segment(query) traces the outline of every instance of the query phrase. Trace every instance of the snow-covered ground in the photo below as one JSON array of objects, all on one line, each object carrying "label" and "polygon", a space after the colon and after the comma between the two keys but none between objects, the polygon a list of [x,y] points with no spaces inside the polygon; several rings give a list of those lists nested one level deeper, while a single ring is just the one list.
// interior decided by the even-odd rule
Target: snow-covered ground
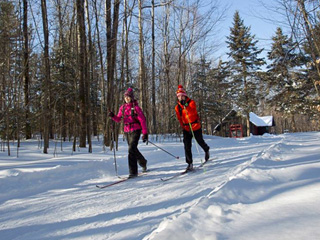
[{"label": "snow-covered ground", "polygon": [[[232,139],[209,136],[204,137],[210,148],[210,155],[216,158],[203,169],[165,182],[159,180],[181,171],[186,167],[182,143],[175,139],[164,139],[152,141],[181,159],[176,159],[150,144],[146,145],[140,142],[139,148],[147,159],[150,172],[146,175],[103,189],[98,189],[94,185],[109,183],[116,181],[113,152],[102,149],[101,142],[95,141],[92,154],[87,153],[87,149],[80,149],[72,154],[70,143],[64,143],[62,150],[59,143],[50,145],[50,154],[44,155],[37,140],[23,142],[17,157],[16,145],[11,146],[12,157],[8,157],[6,152],[0,152],[0,239],[32,240],[65,239],[126,239],[130,240],[139,239],[149,240],[194,239],[200,240],[213,239],[291,239],[320,239],[320,132],[256,136],[239,139]],[[128,175],[127,158],[127,144],[121,141],[116,155],[119,175]],[[193,144],[194,165],[199,165],[205,154]]]}]

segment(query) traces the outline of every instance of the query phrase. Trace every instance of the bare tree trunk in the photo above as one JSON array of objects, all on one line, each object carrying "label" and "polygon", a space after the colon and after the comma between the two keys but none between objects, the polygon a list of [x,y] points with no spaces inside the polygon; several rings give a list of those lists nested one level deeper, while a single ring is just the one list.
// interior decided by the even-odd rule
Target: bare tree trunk
[{"label": "bare tree trunk", "polygon": [[127,10],[127,0],[124,0],[124,14],[122,27],[121,44],[122,52],[121,50],[120,67],[120,71],[121,69],[120,76],[120,85],[119,90],[123,89],[126,82],[125,79],[126,75],[125,74],[125,57],[127,49],[128,49],[126,44],[127,44],[126,40],[127,36],[127,21],[128,17]]},{"label": "bare tree trunk", "polygon": [[10,129],[9,126],[10,125],[9,118],[9,114],[6,114],[6,127],[7,125],[6,134],[7,142],[8,156],[11,156],[10,146],[10,142],[9,133],[10,135],[9,130]]},{"label": "bare tree trunk", "polygon": [[27,0],[23,0],[23,29],[24,43],[23,66],[24,86],[24,92],[25,120],[25,131],[26,139],[30,139],[31,137],[31,128],[29,116],[30,116],[29,105],[29,53],[29,46],[28,19],[28,2]]},{"label": "bare tree trunk", "polygon": [[116,64],[117,48],[117,40],[119,21],[119,14],[120,4],[120,0],[115,0],[114,6],[113,17],[112,36],[112,42],[111,47],[112,45],[111,58],[111,72],[113,80],[114,81],[115,72],[116,68]]},{"label": "bare tree trunk", "polygon": [[86,6],[86,10],[88,26],[88,30],[89,48],[89,64],[87,64],[87,57],[85,58],[85,62],[86,66],[88,66],[90,70],[90,78],[88,75],[88,70],[86,67],[85,78],[86,98],[87,111],[86,112],[87,133],[87,137],[89,146],[88,152],[92,153],[92,142],[91,137],[92,133],[91,128],[92,130],[91,118],[91,114],[92,110],[91,106],[90,95],[91,84],[93,80],[94,69],[94,65],[93,60],[94,59],[93,54],[93,47],[91,33],[91,25],[89,13],[89,5],[88,0],[85,0]]},{"label": "bare tree trunk", "polygon": [[[114,105],[114,99],[111,98],[114,92],[114,77],[116,65],[117,42],[119,16],[120,0],[115,0],[113,14],[113,20],[111,17],[111,0],[106,0],[106,14],[107,36],[107,77],[108,81],[107,98],[107,106],[109,110],[113,109]],[[105,145],[110,146],[111,134],[110,130],[107,128],[107,136],[105,136]],[[110,119],[108,117],[107,122],[107,126],[109,126]]]},{"label": "bare tree trunk", "polygon": [[129,45],[128,47],[129,39],[129,31],[130,21],[128,25],[128,0],[125,0],[125,7],[126,11],[125,12],[126,15],[125,20],[126,18],[125,25],[125,61],[126,65],[125,70],[126,81],[126,85],[128,85],[130,81],[130,73],[129,68],[130,64],[129,59]]},{"label": "bare tree trunk", "polygon": [[[165,78],[167,82],[166,85],[166,91],[164,92],[165,98],[167,103],[170,103],[170,87],[171,83],[170,78],[170,62],[169,45],[168,47],[169,41],[169,23],[170,13],[170,9],[168,5],[165,6],[166,12],[165,10],[164,29],[164,55],[164,66]],[[171,104],[167,104],[165,105],[167,109],[165,111],[167,116],[170,116],[171,108]],[[165,130],[168,134],[169,133],[171,128],[171,121],[167,121],[167,125]]]},{"label": "bare tree trunk", "polygon": [[45,74],[44,95],[44,111],[43,116],[45,120],[44,122],[43,120],[44,126],[44,148],[43,152],[48,154],[49,142],[49,138],[50,120],[50,116],[49,112],[50,110],[49,105],[50,99],[50,95],[49,91],[50,87],[50,72],[49,51],[49,37],[48,24],[47,13],[46,0],[41,0],[42,18],[43,23],[44,41],[44,52]]},{"label": "bare tree trunk", "polygon": [[[15,105],[16,109],[19,109],[20,105],[21,107],[22,97],[23,81],[17,81],[16,91],[17,99],[16,98]],[[21,128],[21,121],[19,117],[17,120],[17,137],[18,141],[17,148],[20,148],[21,138],[20,134]],[[18,64],[15,64],[15,71],[14,69],[15,74],[13,75],[18,76]],[[22,43],[17,41],[17,43],[16,47],[22,49]],[[15,62],[21,62],[21,57],[19,54],[16,58]],[[17,36],[21,36],[21,26],[19,26],[19,35]],[[0,108],[1,110],[1,106],[0,104]],[[1,95],[0,97],[1,99]]]},{"label": "bare tree trunk", "polygon": [[[319,78],[320,76],[320,70],[319,65],[317,61],[317,56],[319,56],[320,52],[319,46],[318,45],[318,41],[313,30],[313,28],[309,20],[307,12],[305,8],[305,0],[298,0],[297,2],[300,10],[303,16],[306,34],[306,39],[307,37],[308,44],[311,49],[311,56],[315,66],[316,66],[317,71]],[[317,93],[320,98],[320,93],[318,88],[317,85],[320,85],[320,82],[313,79],[314,86]]]},{"label": "bare tree trunk", "polygon": [[87,69],[86,62],[86,40],[84,10],[84,0],[76,0],[77,6],[77,18],[79,37],[79,89],[80,111],[80,140],[79,147],[86,147],[87,124],[87,120],[86,107],[87,107],[86,100],[86,88],[85,90],[86,85],[85,80],[86,82],[85,76],[86,78],[86,67]]},{"label": "bare tree trunk", "polygon": [[247,134],[248,138],[250,135],[250,110],[248,105],[249,101],[248,92],[247,75],[247,68],[245,64],[243,62],[242,66],[243,82],[243,94],[245,95],[246,107],[244,110],[245,114],[246,114],[246,118]]},{"label": "bare tree trunk", "polygon": [[102,89],[102,93],[101,112],[101,119],[103,126],[103,135],[106,136],[106,122],[107,122],[105,109],[106,103],[106,91],[104,75],[104,70],[103,57],[101,45],[100,40],[99,20],[98,16],[97,5],[97,1],[95,0],[93,2],[95,17],[96,26],[97,36],[97,41],[99,58],[100,66],[101,72],[100,70],[101,77],[100,82],[100,86]]},{"label": "bare tree trunk", "polygon": [[145,79],[144,52],[143,33],[142,11],[142,1],[144,0],[140,0],[138,1],[139,5],[139,48],[139,77],[140,99],[140,105],[144,111],[145,109],[146,111],[146,105],[145,107],[146,101],[143,101],[143,97],[145,92]]},{"label": "bare tree trunk", "polygon": [[12,97],[10,93],[11,91],[10,81],[9,79],[7,80],[5,76],[7,75],[8,77],[10,70],[10,57],[5,50],[4,56],[5,55],[7,56],[4,65],[3,63],[5,70],[3,76],[2,75],[4,89],[3,94],[4,100],[3,102],[5,111],[4,116],[5,126],[4,130],[5,134],[4,133],[4,138],[7,142],[8,156],[12,155],[11,154],[10,149],[10,124],[11,126],[10,121],[11,115],[9,110],[10,110],[12,102]]},{"label": "bare tree trunk", "polygon": [[[64,50],[63,46],[65,38],[64,39],[63,26],[62,15],[61,4],[61,0],[56,0],[57,2],[58,17],[59,29],[59,46],[61,50],[61,61],[63,64],[62,70],[63,79],[67,78],[65,76],[65,57],[62,51]],[[61,104],[61,123],[60,130],[63,141],[66,141],[67,132],[67,128],[66,109],[66,105],[65,101],[62,101]]]},{"label": "bare tree trunk", "polygon": [[152,133],[157,133],[156,130],[156,124],[157,126],[156,119],[156,99],[155,93],[156,89],[155,80],[155,23],[154,19],[155,17],[154,8],[155,8],[154,4],[154,0],[152,0],[152,81],[152,104]]},{"label": "bare tree trunk", "polygon": [[296,123],[295,119],[294,114],[291,114],[291,122],[292,132],[296,132],[297,130]]}]

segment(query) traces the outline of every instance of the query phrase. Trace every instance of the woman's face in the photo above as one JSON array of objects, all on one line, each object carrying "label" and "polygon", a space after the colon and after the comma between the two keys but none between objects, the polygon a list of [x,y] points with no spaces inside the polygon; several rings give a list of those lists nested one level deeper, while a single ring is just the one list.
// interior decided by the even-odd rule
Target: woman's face
[{"label": "woman's face", "polygon": [[130,103],[131,102],[131,98],[129,96],[125,96],[124,98],[126,103]]},{"label": "woman's face", "polygon": [[181,101],[182,100],[186,100],[186,97],[182,95],[180,95],[179,97],[178,95],[178,100]]}]

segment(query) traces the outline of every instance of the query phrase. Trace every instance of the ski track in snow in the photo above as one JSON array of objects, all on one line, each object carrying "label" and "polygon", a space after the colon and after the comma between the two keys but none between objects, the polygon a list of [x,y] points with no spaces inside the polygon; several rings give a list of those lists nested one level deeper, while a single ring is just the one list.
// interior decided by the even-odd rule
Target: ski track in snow
[{"label": "ski track in snow", "polygon": [[[224,180],[220,181],[216,187],[208,194],[198,199],[194,205],[187,211],[171,218],[163,221],[155,231],[145,239],[164,239],[164,237],[173,236],[169,239],[265,239],[299,239],[303,239],[307,236],[311,239],[318,239],[320,232],[316,227],[320,222],[319,217],[320,209],[314,209],[312,204],[307,209],[313,217],[311,218],[313,225],[304,224],[302,228],[296,227],[300,225],[299,220],[295,227],[285,221],[285,225],[290,226],[290,230],[284,230],[285,234],[279,236],[279,232],[284,231],[275,232],[262,230],[257,232],[249,230],[247,234],[245,229],[240,227],[241,232],[223,235],[222,233],[227,232],[224,228],[225,223],[232,221],[229,215],[239,215],[240,211],[235,210],[240,208],[246,203],[253,204],[257,202],[266,201],[270,198],[275,198],[279,196],[284,195],[281,200],[277,201],[281,210],[291,203],[296,205],[299,208],[295,198],[291,199],[291,194],[287,196],[284,192],[293,190],[293,194],[299,195],[299,190],[294,189],[306,186],[315,183],[315,187],[307,188],[302,195],[302,204],[306,204],[310,202],[316,205],[317,199],[313,194],[317,188],[318,197],[320,197],[319,184],[320,179],[319,170],[320,154],[316,153],[316,161],[310,161],[310,165],[315,163],[315,169],[306,167],[307,171],[298,176],[304,180],[300,183],[286,183],[282,184],[278,187],[274,187],[274,182],[287,181],[287,175],[295,175],[290,173],[282,175],[284,169],[280,168],[281,174],[271,174],[266,176],[267,180],[272,182],[269,187],[274,190],[267,191],[261,187],[259,183],[251,182],[250,186],[241,178],[251,178],[254,172],[260,177],[256,179],[260,181],[261,173],[260,168],[256,169],[247,169],[258,162],[262,162],[265,169],[265,162],[272,160],[276,161],[285,160],[286,153],[291,157],[296,157],[292,151],[297,147],[301,147],[301,144],[297,145],[289,143],[284,143],[284,138],[272,144],[251,157],[251,159],[238,165],[226,172]],[[306,206],[300,206],[303,210],[293,216],[298,217],[307,213],[304,212]],[[258,186],[258,193],[252,193],[254,184]],[[254,219],[250,224],[250,228],[256,229]],[[275,215],[281,214],[277,207],[276,212],[270,211]],[[242,218],[243,222],[251,222],[248,219]],[[286,167],[286,164],[279,162],[282,167]],[[278,220],[270,214],[270,219]],[[318,142],[317,147],[319,150],[319,138],[317,138]],[[301,163],[301,159],[297,159],[296,162]],[[213,229],[208,231],[208,225]],[[266,234],[261,236],[261,231]],[[275,170],[272,165],[271,171]],[[191,231],[187,230],[190,226]],[[306,142],[305,138],[302,142]],[[184,226],[182,230],[180,226]],[[178,231],[179,235],[175,235]],[[313,150],[312,157],[314,153],[314,148]],[[305,158],[305,151],[303,155]]]},{"label": "ski track in snow", "polygon": [[[234,234],[230,229],[224,236],[223,225],[231,215],[236,219],[236,207],[240,213],[244,203],[255,203],[278,195],[283,186],[271,187],[276,180],[290,189],[290,183],[283,183],[283,176],[276,171],[288,168],[286,161],[291,156],[298,157],[291,165],[299,164],[299,153],[293,154],[293,149],[313,148],[306,143],[309,139],[305,137],[300,143],[301,135],[283,135],[276,136],[254,137],[239,139],[226,139],[209,136],[204,137],[210,147],[211,157],[217,157],[214,161],[209,163],[201,170],[187,174],[167,182],[162,182],[159,178],[164,178],[183,170],[186,166],[184,158],[174,159],[154,147],[140,143],[139,148],[148,160],[148,166],[151,171],[145,175],[105,189],[97,189],[94,185],[110,183],[118,179],[114,175],[113,152],[103,152],[97,143],[93,154],[79,153],[72,155],[62,152],[55,158],[32,152],[32,146],[37,146],[30,142],[20,153],[22,160],[1,153],[0,172],[0,239],[106,239],[199,239],[226,239]],[[117,158],[118,171],[122,175],[127,175],[127,143],[120,142]],[[309,172],[300,173],[301,181],[299,183],[302,188],[310,181],[319,182],[319,161],[309,162],[315,165],[315,170],[305,169]],[[168,140],[158,145],[183,157],[183,144],[174,140]],[[200,164],[203,152],[198,153],[193,143],[194,165]],[[262,180],[269,184],[271,190],[259,189],[258,183]],[[214,230],[198,226],[197,219],[200,224],[215,225]],[[259,190],[246,189],[248,180]],[[308,159],[317,159],[320,155],[312,156],[316,152],[312,151]],[[319,133],[313,133],[312,137],[319,141],[320,137]],[[292,189],[297,186],[298,182],[292,182]],[[301,176],[315,176],[310,179]],[[233,207],[228,210],[227,204]],[[236,186],[243,186],[239,190]]]},{"label": "ski track in snow", "polygon": [[[185,214],[190,208],[194,207],[199,204],[202,200],[210,197],[217,192],[222,188],[229,182],[234,179],[239,175],[248,167],[254,162],[261,156],[265,154],[270,150],[282,142],[283,141],[282,137],[278,142],[274,143],[270,146],[268,146],[266,150],[264,145],[262,148],[262,150],[260,150],[256,153],[254,153],[252,157],[248,160],[238,165],[236,165],[225,173],[222,177],[223,178],[219,178],[219,181],[215,183],[216,187],[213,187],[213,190],[209,189],[209,192],[204,194],[198,198],[196,198],[193,204],[188,207],[189,208],[184,210],[186,211],[180,212],[180,213],[170,217],[170,219],[165,221],[161,223],[158,229],[154,231],[154,234],[144,239],[153,239],[153,236],[154,235],[163,230],[161,229],[165,229],[169,222],[179,217],[179,215]],[[242,155],[236,157],[244,157],[248,155],[246,155],[242,156]],[[220,163],[223,163],[223,160],[220,160]],[[213,214],[216,214],[215,210]],[[229,156],[227,160],[228,162],[229,158]],[[219,209],[218,212],[220,212]],[[221,213],[218,214],[221,215]],[[185,236],[188,237],[188,235]]]}]

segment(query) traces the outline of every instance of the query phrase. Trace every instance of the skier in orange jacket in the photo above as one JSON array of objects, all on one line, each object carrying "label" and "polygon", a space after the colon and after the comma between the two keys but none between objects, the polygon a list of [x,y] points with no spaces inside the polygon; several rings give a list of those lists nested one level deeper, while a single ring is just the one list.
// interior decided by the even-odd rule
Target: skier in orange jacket
[{"label": "skier in orange jacket", "polygon": [[177,94],[178,102],[175,108],[176,114],[180,124],[183,130],[183,138],[186,161],[188,165],[187,170],[193,170],[192,147],[192,137],[194,136],[197,142],[205,152],[205,161],[207,161],[210,155],[209,152],[210,147],[206,144],[203,138],[201,125],[199,116],[198,115],[195,101],[191,99],[187,96],[186,91],[184,90],[182,85],[179,85],[176,94]]}]

